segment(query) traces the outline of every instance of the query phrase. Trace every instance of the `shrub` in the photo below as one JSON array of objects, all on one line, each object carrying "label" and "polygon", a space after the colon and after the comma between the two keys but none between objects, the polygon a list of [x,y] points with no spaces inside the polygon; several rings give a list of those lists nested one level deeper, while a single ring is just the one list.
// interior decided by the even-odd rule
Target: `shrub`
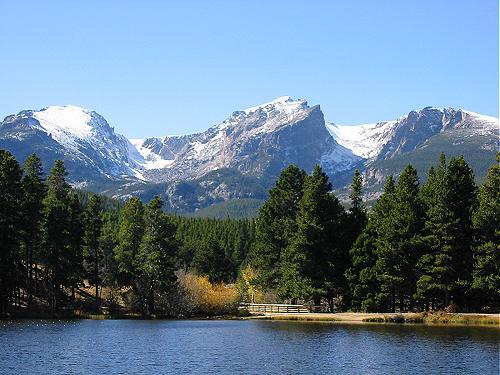
[{"label": "shrub", "polygon": [[179,293],[180,295],[179,302],[181,309],[181,314],[189,316],[208,316],[236,314],[239,302],[238,297],[238,292],[233,284],[211,283],[207,276],[200,276],[190,272],[178,272]]}]

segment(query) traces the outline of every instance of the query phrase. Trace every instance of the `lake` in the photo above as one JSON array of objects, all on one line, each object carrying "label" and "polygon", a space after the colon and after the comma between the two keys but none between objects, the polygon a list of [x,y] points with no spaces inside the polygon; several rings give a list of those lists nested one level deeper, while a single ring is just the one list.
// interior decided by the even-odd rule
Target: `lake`
[{"label": "lake", "polygon": [[212,374],[397,374],[407,373],[436,374],[499,374],[499,330],[494,327],[453,327],[391,324],[353,325],[330,323],[240,320],[231,321],[217,320],[154,321],[112,320],[75,320],[67,321],[31,320],[0,321],[0,374],[181,374],[185,373]]}]

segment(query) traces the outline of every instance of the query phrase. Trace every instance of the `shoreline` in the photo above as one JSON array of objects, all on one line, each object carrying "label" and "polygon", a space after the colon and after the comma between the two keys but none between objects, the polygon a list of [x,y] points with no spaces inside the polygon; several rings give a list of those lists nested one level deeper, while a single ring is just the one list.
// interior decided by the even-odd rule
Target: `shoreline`
[{"label": "shoreline", "polygon": [[424,313],[363,313],[353,312],[350,313],[269,313],[258,315],[253,315],[243,319],[256,320],[281,321],[316,322],[351,324],[399,324],[430,325],[453,326],[476,326],[500,328],[500,314],[472,313],[446,313],[442,312]]},{"label": "shoreline", "polygon": [[177,317],[148,317],[132,314],[125,314],[116,316],[104,314],[18,314],[0,317],[0,321],[5,320],[84,320],[255,320],[301,322],[315,322],[339,324],[364,324],[368,325],[377,324],[423,325],[446,326],[466,326],[489,327],[500,329],[500,314],[472,313],[446,313],[442,312],[424,313],[368,313],[346,312],[344,313],[270,313],[250,315],[228,315]]}]

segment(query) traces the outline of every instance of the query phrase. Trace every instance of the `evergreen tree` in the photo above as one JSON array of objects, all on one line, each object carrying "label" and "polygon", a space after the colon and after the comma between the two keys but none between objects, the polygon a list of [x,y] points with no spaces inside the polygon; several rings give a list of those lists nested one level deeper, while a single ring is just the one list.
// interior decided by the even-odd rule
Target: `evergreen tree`
[{"label": "evergreen tree", "polygon": [[56,160],[48,178],[47,194],[43,202],[43,220],[42,224],[43,232],[43,253],[42,258],[44,259],[46,275],[50,281],[51,289],[49,293],[50,302],[52,307],[57,309],[61,307],[61,300],[63,296],[63,287],[69,285],[68,274],[68,263],[71,259],[68,255],[71,243],[70,238],[70,219],[71,215],[69,205],[69,198],[70,188],[66,180],[67,173],[62,160]]},{"label": "evergreen tree", "polygon": [[462,155],[451,159],[448,166],[448,171],[447,178],[449,189],[448,203],[455,219],[451,238],[452,260],[452,265],[456,274],[456,278],[453,289],[454,301],[459,306],[467,307],[468,303],[467,292],[472,284],[473,258],[473,251],[474,231],[472,221],[472,216],[477,206],[477,187],[474,181],[474,174],[472,170],[466,162]]},{"label": "evergreen tree", "polygon": [[[345,246],[350,252],[358,237],[362,232],[366,226],[368,221],[368,217],[366,208],[363,203],[362,198],[362,177],[358,170],[355,171],[351,185],[351,190],[349,195],[350,201],[350,206],[347,217],[348,230],[346,231]],[[346,300],[346,304],[347,306],[351,305],[353,296],[351,293],[353,290],[347,287]],[[347,283],[352,283],[353,281],[354,274],[350,273],[354,268],[352,270],[345,274]],[[348,264],[348,268],[346,272],[350,269],[352,265],[350,262],[352,258],[352,254],[349,254],[347,262]],[[355,302],[356,308],[359,308],[359,304]],[[352,280],[348,282],[348,277]]]},{"label": "evergreen tree", "polygon": [[72,301],[74,302],[75,298],[75,289],[82,285],[84,275],[83,258],[83,249],[82,244],[84,228],[82,217],[83,211],[77,195],[72,191],[68,196],[68,208],[69,212],[68,223],[68,240],[69,242],[67,250],[63,257],[63,261],[68,265],[65,269],[66,273],[65,280],[65,286],[71,288]]},{"label": "evergreen tree", "polygon": [[[344,276],[347,260],[347,248],[343,245],[345,241],[342,230],[345,219],[345,213],[336,197],[331,194],[331,186],[326,175],[317,164],[312,174],[305,179],[304,192],[299,204],[296,220],[297,229],[292,241],[280,259],[283,276],[280,281],[278,292],[282,298],[314,299],[315,304],[319,304],[322,298],[327,298],[333,306],[333,298],[342,293],[342,288],[345,287]],[[299,290],[303,286],[303,291]]]},{"label": "evergreen tree", "polygon": [[0,312],[6,312],[11,306],[13,299],[13,294],[19,284],[18,281],[21,270],[20,268],[19,249],[21,226],[19,211],[21,204],[22,197],[21,170],[19,164],[11,153],[4,150],[0,150],[0,253]]},{"label": "evergreen tree", "polygon": [[453,270],[451,262],[451,252],[450,248],[451,236],[451,229],[453,225],[453,215],[447,203],[448,196],[447,173],[447,168],[445,156],[441,154],[438,166],[429,170],[427,181],[423,186],[421,192],[426,211],[425,234],[424,240],[427,245],[427,250],[421,257],[417,265],[420,275],[417,281],[417,297],[423,302],[425,309],[434,308],[434,303],[448,305],[453,281]]},{"label": "evergreen tree", "polygon": [[144,232],[144,208],[142,202],[136,197],[132,197],[125,205],[120,212],[118,236],[118,243],[115,249],[115,256],[122,285],[132,286],[138,274],[138,255],[140,250],[140,246]]},{"label": "evergreen tree", "polygon": [[71,288],[71,295],[74,302],[75,297],[75,289],[82,285],[84,275],[83,260],[83,234],[84,230],[82,217],[83,213],[82,207],[77,195],[75,193],[71,192],[68,197],[69,220],[68,224],[69,240],[68,252],[64,255],[68,265],[67,272],[67,286]]},{"label": "evergreen tree", "polygon": [[369,225],[372,225],[373,231],[369,233],[374,236],[375,244],[375,253],[376,261],[375,265],[365,272],[367,277],[371,275],[375,274],[378,282],[376,293],[373,302],[365,304],[366,308],[374,309],[386,311],[395,309],[395,292],[392,288],[387,288],[387,281],[383,280],[384,262],[380,258],[381,246],[380,244],[384,237],[384,233],[387,232],[391,225],[391,217],[395,199],[395,182],[392,176],[389,176],[386,181],[383,193],[374,206]]},{"label": "evergreen tree", "polygon": [[363,203],[362,198],[362,177],[358,170],[355,171],[351,185],[351,191],[349,196],[351,204],[349,211],[350,233],[349,232],[350,238],[349,239],[352,245],[356,239],[362,231],[366,225],[368,220],[366,208]]},{"label": "evergreen tree", "polygon": [[429,250],[424,253],[418,263],[420,274],[417,284],[417,294],[424,302],[426,308],[446,307],[452,302],[463,306],[466,305],[466,293],[471,284],[473,260],[472,255],[473,234],[472,223],[472,215],[477,199],[473,173],[462,157],[454,158],[447,165],[445,157],[442,153],[437,168],[432,168],[429,172],[428,179],[422,190],[422,197],[426,210],[425,235],[424,239]]},{"label": "evergreen tree", "polygon": [[219,243],[214,236],[210,236],[200,243],[199,242],[191,263],[191,266],[198,274],[208,276],[210,282],[220,282],[227,280],[231,277],[230,268],[230,263]]},{"label": "evergreen tree", "polygon": [[99,287],[102,283],[101,270],[101,264],[103,260],[103,254],[101,246],[101,234],[103,225],[101,215],[102,210],[101,205],[101,197],[93,193],[90,198],[83,214],[84,236],[83,234],[84,257],[84,263],[87,277],[91,285],[95,285],[95,294],[96,308],[98,308],[99,294]]},{"label": "evergreen tree", "polygon": [[377,274],[375,266],[377,258],[376,255],[376,245],[377,233],[371,221],[359,236],[349,252],[350,258],[350,266],[346,271],[346,276],[351,296],[351,305],[354,310],[371,311],[378,311],[379,307],[376,301],[376,297],[378,290],[379,283],[377,279]]},{"label": "evergreen tree", "polygon": [[145,206],[144,215],[145,232],[140,247],[138,270],[139,270],[138,289],[145,304],[143,304],[148,314],[155,314],[157,310],[158,297],[165,299],[169,292],[171,292],[176,282],[175,269],[176,271],[176,259],[177,243],[175,239],[175,227],[171,222],[166,214],[162,210],[163,202],[157,195]]},{"label": "evergreen tree", "polygon": [[396,297],[399,301],[400,310],[412,309],[416,277],[415,268],[422,251],[422,242],[421,238],[424,221],[424,212],[419,193],[419,178],[415,169],[410,164],[402,172],[394,192],[390,212],[384,219],[378,229],[377,254],[377,265],[382,289],[391,293],[391,307],[393,311]]},{"label": "evergreen tree", "polygon": [[473,221],[476,232],[475,244],[474,248],[473,277],[472,286],[470,295],[474,302],[475,308],[487,307],[493,311],[500,311],[500,305],[500,195],[500,154],[497,154],[497,163],[489,169],[486,180],[480,189],[478,198],[479,202],[478,208],[473,217]]},{"label": "evergreen tree", "polygon": [[23,199],[22,210],[22,219],[23,223],[22,230],[22,244],[24,251],[24,259],[26,270],[26,286],[28,298],[28,308],[32,303],[33,292],[36,292],[36,288],[38,277],[38,265],[40,261],[41,244],[42,240],[41,224],[43,215],[43,200],[45,196],[46,189],[43,177],[42,164],[40,159],[34,154],[30,154],[25,162],[23,170],[24,174],[22,180]]},{"label": "evergreen tree", "polygon": [[119,213],[115,211],[104,211],[102,215],[102,225],[101,234],[99,238],[99,247],[102,253],[102,259],[99,265],[99,273],[102,285],[114,287],[118,286],[119,273],[114,251],[118,244]]},{"label": "evergreen tree", "polygon": [[264,288],[272,288],[276,287],[280,278],[280,264],[281,252],[290,245],[292,239],[296,231],[296,217],[300,201],[303,194],[303,187],[306,176],[306,172],[293,165],[290,165],[282,171],[276,182],[276,185],[270,190],[268,199],[261,208],[256,223],[256,242],[251,255],[251,264],[257,271],[256,283]]}]

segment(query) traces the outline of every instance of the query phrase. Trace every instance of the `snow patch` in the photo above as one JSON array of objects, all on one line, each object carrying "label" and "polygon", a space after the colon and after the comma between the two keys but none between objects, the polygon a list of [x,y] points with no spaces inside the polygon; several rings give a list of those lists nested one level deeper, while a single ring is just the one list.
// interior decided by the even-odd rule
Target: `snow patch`
[{"label": "snow patch", "polygon": [[478,113],[466,110],[461,110],[465,113],[473,117],[484,126],[487,127],[496,127],[498,130],[499,124],[499,119],[492,116],[483,115]]},{"label": "snow patch", "polygon": [[282,96],[269,102],[245,109],[242,111],[248,114],[249,114],[258,110],[258,109],[262,109],[267,107],[269,106],[282,105],[280,106],[285,105],[288,103],[294,103],[293,99],[289,96]]},{"label": "snow patch", "polygon": [[381,151],[383,147],[392,137],[392,128],[398,121],[384,121],[376,123],[357,125],[338,125],[331,123],[326,123],[326,128],[332,136],[339,144],[352,151],[354,155],[355,155],[368,159],[376,158]]},{"label": "snow patch", "polygon": [[358,162],[362,160],[362,157],[356,155],[350,150],[343,146],[339,144],[330,152],[326,154],[321,157],[320,162],[321,166],[325,166],[338,172],[352,169]]},{"label": "snow patch", "polygon": [[[144,139],[129,139],[130,143],[134,148],[131,152],[132,157],[134,161],[146,170],[155,169],[167,168],[171,166],[174,162],[174,160],[168,160],[164,159],[159,155],[155,153],[150,149],[146,147],[143,147]],[[135,156],[133,153],[134,149],[137,153]],[[138,174],[143,175],[136,171],[136,178]],[[139,155],[141,157],[136,157]]]},{"label": "snow patch", "polygon": [[68,142],[73,143],[73,138],[87,139],[91,136],[92,128],[89,124],[91,117],[88,110],[80,107],[69,105],[64,106],[52,106],[33,113],[33,117],[39,121],[41,127],[47,134],[51,134],[54,139],[60,143]]}]

